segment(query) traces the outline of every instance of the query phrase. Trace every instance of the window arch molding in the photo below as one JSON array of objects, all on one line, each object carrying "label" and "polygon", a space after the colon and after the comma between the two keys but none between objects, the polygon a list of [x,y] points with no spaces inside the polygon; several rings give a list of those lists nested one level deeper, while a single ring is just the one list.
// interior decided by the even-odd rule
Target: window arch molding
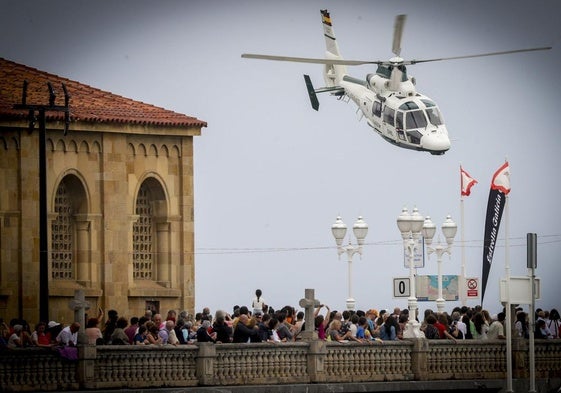
[{"label": "window arch molding", "polygon": [[88,189],[83,177],[78,171],[71,169],[62,172],[56,180],[52,191],[51,206],[49,217],[50,239],[50,267],[49,278],[54,279],[69,280],[88,287],[92,281],[91,262],[91,219],[89,214],[90,204],[90,198]]},{"label": "window arch molding", "polygon": [[171,277],[170,234],[171,230],[169,218],[169,199],[165,184],[157,174],[148,173],[139,181],[134,195],[132,235],[133,248],[132,263],[132,280],[153,281],[164,287],[171,287]]}]

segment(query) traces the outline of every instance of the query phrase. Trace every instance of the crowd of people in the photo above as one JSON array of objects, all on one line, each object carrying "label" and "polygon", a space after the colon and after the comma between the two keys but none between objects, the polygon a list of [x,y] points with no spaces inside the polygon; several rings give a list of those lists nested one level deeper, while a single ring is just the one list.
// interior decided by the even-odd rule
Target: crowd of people
[{"label": "crowd of people", "polygon": [[[77,321],[65,327],[55,321],[37,323],[33,332],[25,320],[13,319],[8,325],[0,318],[0,348],[14,348],[31,346],[55,348],[69,358],[76,356],[72,349],[80,343],[96,345],[172,345],[193,344],[202,342],[227,343],[265,342],[278,343],[300,340],[305,329],[304,312],[287,305],[276,311],[266,303],[258,289],[250,306],[234,306],[231,313],[220,310],[213,315],[207,307],[194,315],[184,311],[169,310],[164,318],[162,314],[148,310],[141,316],[123,317],[115,310],[109,310],[106,318],[101,308],[97,316],[86,318],[83,338],[78,337],[82,324]],[[371,343],[402,339],[409,319],[409,312],[396,307],[393,311],[373,309],[341,312],[331,309],[326,305],[320,304],[315,309],[313,323],[318,339],[335,342],[350,342]],[[455,307],[450,314],[446,312],[438,313],[429,309],[425,310],[423,319],[419,321],[421,330],[427,339],[446,339],[454,341],[469,339],[505,339],[505,313],[501,312],[492,317],[488,311],[478,307]],[[534,332],[530,332],[527,314],[520,307],[515,310],[514,336],[529,338],[530,334],[539,339],[557,339],[561,337],[561,318],[557,310],[536,310]]]}]

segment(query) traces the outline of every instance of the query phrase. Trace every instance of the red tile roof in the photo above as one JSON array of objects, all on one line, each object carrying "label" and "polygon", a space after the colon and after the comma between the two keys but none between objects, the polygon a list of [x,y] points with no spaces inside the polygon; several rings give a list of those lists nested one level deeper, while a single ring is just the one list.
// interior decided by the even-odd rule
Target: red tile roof
[{"label": "red tile roof", "polygon": [[[22,91],[24,80],[28,80],[27,99],[27,105],[49,105],[49,94],[47,82],[51,83],[57,95],[55,105],[64,105],[64,97],[62,83],[66,86],[70,99],[69,103],[71,123],[77,121],[100,123],[112,123],[146,125],[165,127],[206,127],[207,123],[199,119],[110,93],[81,83],[64,78],[4,59],[0,57],[0,119],[27,119],[28,113],[24,110],[14,110],[13,105],[22,103]],[[46,112],[47,120],[64,120],[64,112]]]}]

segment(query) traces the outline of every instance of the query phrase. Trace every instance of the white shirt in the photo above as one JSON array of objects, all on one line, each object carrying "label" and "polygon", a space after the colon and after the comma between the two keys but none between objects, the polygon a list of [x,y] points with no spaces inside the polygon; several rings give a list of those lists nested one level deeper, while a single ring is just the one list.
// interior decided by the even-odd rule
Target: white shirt
[{"label": "white shirt", "polygon": [[70,330],[70,326],[67,326],[60,332],[56,338],[56,341],[61,344],[66,345],[71,345],[76,346],[77,344],[78,336],[78,332],[72,333]]}]

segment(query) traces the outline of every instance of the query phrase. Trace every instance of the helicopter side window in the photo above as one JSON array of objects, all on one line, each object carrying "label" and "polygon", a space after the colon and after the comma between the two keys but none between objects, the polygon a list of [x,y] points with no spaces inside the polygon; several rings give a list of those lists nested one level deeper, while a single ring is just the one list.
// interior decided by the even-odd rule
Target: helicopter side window
[{"label": "helicopter side window", "polygon": [[391,108],[387,106],[384,107],[383,116],[383,121],[393,126],[394,124],[394,117],[395,113],[394,109]]},{"label": "helicopter side window", "polygon": [[413,110],[415,111],[410,111],[406,113],[406,127],[408,130],[412,129],[425,128],[427,125],[427,121],[424,115],[422,110]]},{"label": "helicopter side window", "polygon": [[382,105],[380,102],[376,101],[373,104],[373,115],[380,117],[381,115],[381,109]]},{"label": "helicopter side window", "polygon": [[430,123],[436,126],[442,125],[443,123],[442,117],[437,107],[435,106],[436,107],[427,108],[426,110]]},{"label": "helicopter side window", "polygon": [[395,119],[396,128],[402,130],[404,129],[403,114],[403,112],[399,111],[397,111]]}]

